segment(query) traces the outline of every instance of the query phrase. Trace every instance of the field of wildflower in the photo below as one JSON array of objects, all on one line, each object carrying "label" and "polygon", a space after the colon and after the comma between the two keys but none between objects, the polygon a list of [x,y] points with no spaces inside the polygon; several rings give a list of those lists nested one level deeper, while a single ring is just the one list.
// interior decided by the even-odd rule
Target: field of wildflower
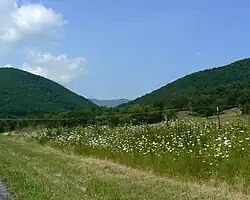
[{"label": "field of wildflower", "polygon": [[105,159],[110,159],[117,162],[135,167],[149,170],[169,176],[199,180],[213,179],[226,181],[231,183],[235,183],[239,181],[247,185],[250,181],[250,122],[242,120],[237,120],[223,124],[219,129],[217,122],[205,120],[177,120],[151,125],[140,125],[136,126],[126,125],[113,127],[105,126],[95,126],[70,128],[42,129],[30,132],[18,131],[11,133],[14,135],[36,140],[43,144],[47,144],[66,149],[72,149],[76,153],[83,155],[89,155]]}]

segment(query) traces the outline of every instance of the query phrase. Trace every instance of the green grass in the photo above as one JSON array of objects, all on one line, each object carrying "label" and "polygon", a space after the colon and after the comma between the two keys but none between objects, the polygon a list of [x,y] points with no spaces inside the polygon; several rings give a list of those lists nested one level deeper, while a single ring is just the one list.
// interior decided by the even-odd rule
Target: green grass
[{"label": "green grass", "polygon": [[160,176],[157,176],[152,173],[135,169],[110,162],[89,157],[83,157],[74,155],[56,150],[47,146],[42,146],[34,142],[28,142],[20,138],[0,135],[0,173],[8,187],[11,193],[15,195],[14,200],[56,200],[60,199],[71,200],[100,200],[141,200],[139,199],[148,200],[187,200],[191,199],[195,200],[227,200],[225,199],[239,200],[250,199],[240,191],[240,187],[236,190],[222,183],[218,185],[211,184],[198,184],[190,182],[179,181]]},{"label": "green grass", "polygon": [[[246,118],[249,116],[241,116],[239,110],[240,109],[234,108],[230,109],[228,109],[221,112],[219,116],[220,116],[220,120],[222,124],[226,123],[227,122],[233,121],[240,117],[241,118]],[[186,118],[189,119],[202,120],[206,119],[206,117],[202,117],[197,113],[193,113],[189,111],[181,111],[177,112],[177,117],[182,120],[182,119]],[[218,120],[218,116],[216,115],[208,117],[208,120],[215,121],[217,122]],[[198,116],[195,116],[196,115]]]},{"label": "green grass", "polygon": [[[246,116],[242,116],[239,114],[239,110],[236,109],[238,108],[234,108],[226,110],[225,110],[219,115],[221,123],[223,124],[224,123],[233,121],[240,117],[242,118],[246,118]],[[216,115],[208,118],[211,120],[219,121],[218,120],[218,116]]]},{"label": "green grass", "polygon": [[13,134],[29,139],[38,140],[42,144],[48,144],[61,149],[69,149],[81,155],[87,155],[102,159],[107,159],[136,168],[146,170],[150,170],[155,173],[181,180],[204,181],[214,179],[218,182],[222,181],[235,186],[241,184],[246,193],[250,193],[248,185],[250,184],[250,173],[249,169],[250,157],[250,125],[248,121],[241,120],[223,124],[221,128],[218,128],[216,123],[210,120],[182,120],[166,123],[162,123],[154,125],[126,126],[119,126],[115,127],[103,126],[78,127],[74,128],[42,129],[29,132],[17,132]]}]

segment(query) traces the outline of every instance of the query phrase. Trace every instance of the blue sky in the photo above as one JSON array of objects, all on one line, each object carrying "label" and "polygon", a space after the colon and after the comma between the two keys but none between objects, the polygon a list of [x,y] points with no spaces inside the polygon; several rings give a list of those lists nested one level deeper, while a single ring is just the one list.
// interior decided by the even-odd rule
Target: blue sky
[{"label": "blue sky", "polygon": [[[1,64],[14,66],[32,71],[36,65],[36,72],[53,79],[57,74],[65,71],[57,63],[61,65],[57,56],[63,54],[74,63],[76,58],[80,57],[78,64],[84,69],[84,73],[76,73],[71,76],[74,78],[56,79],[54,80],[71,80],[61,83],[72,90],[86,97],[102,99],[123,98],[133,99],[160,87],[186,74],[206,68],[223,65],[243,58],[250,57],[250,30],[248,26],[250,17],[250,1],[228,1],[224,0],[218,1],[213,0],[209,1],[191,0],[187,1],[169,0],[122,0],[118,1],[110,0],[44,0],[41,5],[47,9],[51,8],[56,13],[60,13],[60,18],[55,18],[54,24],[57,23],[57,29],[51,34],[34,34],[24,38],[24,30],[22,39],[17,42],[3,45],[7,50],[1,58]],[[46,52],[50,59],[56,60],[53,70],[43,63],[37,61],[43,54],[38,52]],[[20,5],[26,6],[38,2],[30,1]],[[51,29],[52,22],[42,23]],[[67,67],[65,59],[62,66]],[[58,20],[65,21],[65,23],[59,23]],[[66,75],[71,72],[65,70]],[[24,55],[28,53],[29,57]]]}]

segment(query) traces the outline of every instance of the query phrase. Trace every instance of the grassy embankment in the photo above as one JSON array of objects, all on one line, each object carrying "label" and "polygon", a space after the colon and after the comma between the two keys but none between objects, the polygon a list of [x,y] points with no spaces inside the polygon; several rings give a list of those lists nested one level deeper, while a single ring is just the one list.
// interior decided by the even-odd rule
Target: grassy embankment
[{"label": "grassy embankment", "polygon": [[42,146],[34,142],[29,142],[25,141],[20,138],[0,136],[0,173],[11,192],[15,195],[14,199],[23,200],[56,200],[60,199],[75,200],[90,200],[107,199],[114,200],[123,199],[136,200],[140,199],[157,200],[163,199],[170,200],[204,199],[209,200],[220,200],[227,199],[240,200],[249,199],[244,195],[240,192],[233,191],[224,184],[214,186],[174,180],[152,174],[152,173],[134,169],[113,163],[109,161],[104,161],[88,157],[77,156],[59,151],[46,146]]}]

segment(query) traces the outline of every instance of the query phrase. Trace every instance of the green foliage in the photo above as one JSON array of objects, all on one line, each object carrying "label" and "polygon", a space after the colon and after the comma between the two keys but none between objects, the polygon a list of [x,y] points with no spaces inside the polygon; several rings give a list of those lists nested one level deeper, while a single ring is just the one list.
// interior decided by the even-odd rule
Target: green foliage
[{"label": "green foliage", "polygon": [[158,173],[181,178],[194,178],[198,180],[207,180],[216,179],[222,181],[234,182],[238,179],[248,187],[250,179],[249,165],[250,159],[250,137],[249,139],[250,128],[249,121],[243,120],[236,120],[222,125],[218,129],[218,125],[215,121],[203,120],[174,120],[169,123],[162,123],[150,125],[141,125],[133,126],[129,125],[112,127],[108,126],[98,126],[78,127],[71,129],[59,127],[55,129],[39,129],[32,134],[17,131],[12,133],[29,139],[35,139],[43,144],[48,143],[52,143],[56,145],[60,148],[68,148],[73,150],[80,154],[95,156],[102,158],[110,159],[120,163],[151,170]]},{"label": "green foliage", "polygon": [[34,75],[30,73],[21,70],[10,68],[0,68],[0,117],[4,118],[9,117],[13,118],[18,117],[22,117],[30,115],[42,114],[49,113],[56,113],[74,109],[86,108],[93,107],[97,107],[95,104],[81,96],[74,93],[62,86],[52,81],[39,76]]},{"label": "green foliage", "polygon": [[167,121],[171,120],[172,119],[177,119],[177,115],[176,114],[177,112],[173,110],[168,110],[170,111],[164,111],[164,115]]},{"label": "green foliage", "polygon": [[207,107],[204,108],[200,107],[202,108],[197,108],[193,109],[195,112],[200,114],[201,116],[209,118],[208,117],[215,115],[213,114],[216,114],[216,108],[215,107],[209,108],[210,107],[206,108]]},{"label": "green foliage", "polygon": [[[96,159],[92,156],[88,157],[85,152],[83,156],[73,156],[65,151],[61,152],[52,148],[43,147],[36,142],[27,141],[14,137],[0,136],[0,172],[2,181],[7,185],[7,189],[13,196],[12,200],[99,200],[173,200],[249,200],[249,196],[242,194],[242,183],[235,188],[229,186],[221,182],[217,185],[209,183],[202,183],[201,186],[190,181],[178,180],[173,180],[168,177],[163,177],[146,171],[135,169],[105,160]],[[104,154],[109,151],[105,149],[105,151],[99,152]],[[53,148],[55,144],[49,143]]]},{"label": "green foliage", "polygon": [[[225,66],[206,70],[193,73],[168,84],[161,88],[143,96],[135,100],[120,106],[122,107],[133,104],[153,104],[156,102],[163,102],[164,106],[169,108],[208,107],[212,107],[228,105],[235,106],[246,104],[250,104],[250,59],[243,59]],[[202,109],[197,111],[203,115],[210,115],[213,113],[212,110]]]},{"label": "green foliage", "polygon": [[[4,132],[11,131],[26,127],[32,127],[43,126],[51,128],[62,127],[74,127],[78,126],[99,125],[106,125],[115,126],[123,124],[131,124],[135,125],[144,124],[152,124],[162,122],[165,118],[165,113],[161,107],[144,105],[140,106],[137,105],[124,108],[93,108],[74,110],[69,111],[55,114],[47,114],[34,116],[30,116],[26,118],[20,119],[12,119],[0,120],[0,132]],[[169,114],[168,118],[170,119],[175,115],[172,112],[171,117]]]},{"label": "green foliage", "polygon": [[249,105],[244,105],[240,107],[241,113],[242,115],[249,114],[250,114],[250,109]]},{"label": "green foliage", "polygon": [[[73,125],[77,124],[77,120],[81,120],[85,122],[86,125],[95,124],[104,125],[108,125],[131,124],[135,125],[142,124],[151,124],[158,123],[164,120],[163,108],[157,107],[157,105],[152,106],[148,105],[133,105],[128,107],[120,108],[91,108],[87,109],[75,110],[52,115],[47,115],[37,116],[36,118],[40,119],[44,118],[45,119],[52,118],[58,119],[63,118],[72,119]],[[33,115],[30,119],[35,119]]]}]

